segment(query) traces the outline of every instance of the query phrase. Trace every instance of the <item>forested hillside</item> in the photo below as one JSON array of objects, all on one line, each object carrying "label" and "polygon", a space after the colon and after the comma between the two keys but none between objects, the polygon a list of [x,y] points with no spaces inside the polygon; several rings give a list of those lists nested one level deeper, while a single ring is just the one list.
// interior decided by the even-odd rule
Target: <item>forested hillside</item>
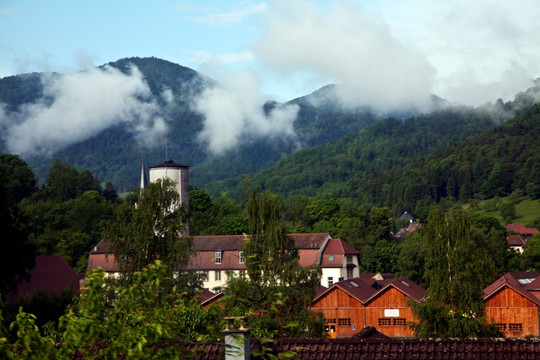
[{"label": "forested hillside", "polygon": [[497,196],[505,196],[516,190],[535,199],[540,198],[540,105],[535,105],[527,111],[502,125],[487,131],[467,141],[436,152],[430,157],[419,160],[408,166],[379,173],[373,173],[368,178],[351,181],[349,189],[359,202],[392,206],[396,208],[415,210],[439,202],[443,199],[460,200],[491,198]]}]

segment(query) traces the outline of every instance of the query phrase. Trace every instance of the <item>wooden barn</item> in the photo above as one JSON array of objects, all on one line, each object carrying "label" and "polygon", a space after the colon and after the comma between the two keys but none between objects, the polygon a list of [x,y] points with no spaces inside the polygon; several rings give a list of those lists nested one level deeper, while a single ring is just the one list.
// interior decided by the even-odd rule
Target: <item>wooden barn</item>
[{"label": "wooden barn", "polygon": [[408,279],[404,278],[395,279],[393,274],[361,274],[358,278],[350,279],[338,282],[315,298],[312,305],[312,311],[321,311],[326,319],[326,330],[331,337],[346,337],[354,335],[366,326],[373,326],[380,332],[389,336],[412,336],[412,332],[406,327],[406,323],[413,320],[412,310],[407,305],[407,298],[411,297],[417,301],[422,301],[425,291],[417,285]]},{"label": "wooden barn", "polygon": [[492,319],[504,336],[511,337],[521,337],[529,335],[540,336],[539,315],[540,317],[540,299],[535,296],[537,286],[535,286],[539,273],[537,272],[523,272],[519,273],[509,273],[502,276],[483,290],[487,317]]}]

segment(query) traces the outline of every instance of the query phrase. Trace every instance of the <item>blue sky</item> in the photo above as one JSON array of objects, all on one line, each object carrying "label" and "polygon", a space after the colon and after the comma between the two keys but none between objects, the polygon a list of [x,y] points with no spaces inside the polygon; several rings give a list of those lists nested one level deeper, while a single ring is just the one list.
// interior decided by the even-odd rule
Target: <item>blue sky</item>
[{"label": "blue sky", "polygon": [[[279,100],[286,100],[308,93],[329,82],[343,82],[351,78],[372,83],[385,80],[380,77],[366,79],[354,71],[354,61],[334,64],[335,67],[352,67],[343,71],[332,67],[335,58],[317,50],[317,41],[326,34],[332,34],[335,38],[321,39],[320,48],[329,48],[340,57],[351,57],[358,62],[365,74],[386,72],[384,66],[397,67],[401,71],[400,64],[380,62],[386,56],[406,56],[405,61],[420,63],[413,72],[421,71],[431,91],[457,101],[467,102],[464,96],[477,97],[468,102],[480,103],[498,96],[507,98],[533,78],[540,76],[540,48],[538,44],[540,5],[537,1],[514,0],[442,1],[435,0],[321,1],[143,1],[139,0],[119,1],[0,0],[0,76],[36,71],[76,71],[90,64],[99,65],[125,57],[136,56],[155,56],[195,69],[215,78],[228,71],[250,71],[257,77],[262,92]],[[373,51],[379,52],[375,57],[366,61],[354,57],[370,56]],[[355,40],[359,47],[366,46],[365,52],[354,52]],[[297,47],[287,42],[288,35],[295,36]],[[365,45],[371,33],[376,43]],[[388,36],[380,38],[381,32],[388,32]],[[486,84],[496,88],[488,91]]]},{"label": "blue sky", "polygon": [[[29,104],[16,113],[10,113],[0,103],[0,134],[11,152],[19,154],[51,153],[72,143],[98,134],[113,123],[128,122],[144,146],[151,146],[154,139],[162,140],[167,128],[142,76],[136,69],[128,76],[112,69],[98,71],[94,67],[123,58],[155,56],[196,70],[217,80],[223,87],[206,91],[190,105],[204,117],[204,128],[198,136],[211,152],[218,153],[236,146],[241,139],[255,139],[261,136],[295,136],[293,123],[299,108],[285,104],[268,115],[261,111],[262,105],[269,100],[284,102],[310,93],[329,83],[340,83],[338,98],[346,106],[370,106],[381,113],[413,106],[428,106],[429,94],[435,94],[455,103],[481,105],[498,99],[509,100],[518,92],[528,89],[540,75],[540,2],[536,0],[308,0],[170,1],[116,0],[112,1],[0,0],[0,77],[29,72],[43,72],[44,93],[56,101]],[[52,71],[65,74],[52,80],[45,74]],[[164,99],[173,96],[164,91]]]}]

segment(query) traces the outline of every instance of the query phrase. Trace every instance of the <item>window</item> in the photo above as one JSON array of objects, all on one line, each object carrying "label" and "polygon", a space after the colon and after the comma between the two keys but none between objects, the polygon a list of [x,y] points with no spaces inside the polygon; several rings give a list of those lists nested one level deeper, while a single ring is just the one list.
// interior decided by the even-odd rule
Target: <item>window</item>
[{"label": "window", "polygon": [[394,318],[393,321],[393,325],[396,326],[405,326],[406,324],[406,319],[404,318]]},{"label": "window", "polygon": [[221,264],[222,262],[222,255],[221,251],[215,251],[215,264]]},{"label": "window", "polygon": [[333,282],[333,277],[328,277],[328,285],[329,287],[333,285],[334,281]]},{"label": "window", "polygon": [[336,323],[336,319],[334,318],[332,319],[325,319],[325,323],[328,324],[332,323]]},{"label": "window", "polygon": [[245,263],[245,256],[243,251],[241,249],[238,254],[239,259],[239,263],[241,264]]},{"label": "window", "polygon": [[353,256],[351,255],[347,255],[346,258],[347,263],[353,263]]},{"label": "window", "polygon": [[523,330],[522,325],[521,323],[509,323],[508,325],[508,329],[509,331],[513,331],[518,332],[516,331],[521,331]]},{"label": "window", "polygon": [[352,268],[347,268],[347,278],[349,279],[354,277],[353,270]]},{"label": "window", "polygon": [[328,259],[331,263],[332,262],[334,261],[334,255],[330,255]]},{"label": "window", "polygon": [[215,273],[215,281],[221,281],[221,272],[220,270],[216,270]]},{"label": "window", "polygon": [[497,323],[496,326],[498,327],[499,331],[503,332],[507,331],[507,328],[505,323]]},{"label": "window", "polygon": [[239,273],[239,277],[243,279],[244,277],[245,279],[245,270],[240,270]]},{"label": "window", "polygon": [[207,271],[203,271],[202,273],[202,277],[201,275],[203,281],[208,281],[209,277],[209,272]]},{"label": "window", "polygon": [[338,326],[350,326],[351,324],[351,319],[349,318],[339,318],[338,321]]},{"label": "window", "polygon": [[392,319],[390,318],[379,318],[378,321],[378,325],[381,326],[391,326],[392,324]]}]

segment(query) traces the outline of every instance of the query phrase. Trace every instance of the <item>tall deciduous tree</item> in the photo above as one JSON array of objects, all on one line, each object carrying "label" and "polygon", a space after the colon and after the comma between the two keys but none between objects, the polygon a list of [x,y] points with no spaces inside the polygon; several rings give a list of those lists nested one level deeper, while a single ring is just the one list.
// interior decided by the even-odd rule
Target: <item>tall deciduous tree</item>
[{"label": "tall deciduous tree", "polygon": [[248,189],[249,198],[246,208],[249,219],[250,234],[246,241],[245,251],[247,272],[247,278],[238,277],[230,279],[225,291],[227,295],[223,301],[226,312],[232,315],[248,315],[250,328],[255,337],[306,336],[321,336],[323,328],[322,317],[309,310],[320,276],[320,270],[314,267],[301,267],[293,239],[287,236],[282,220],[284,208],[280,199],[276,196],[258,189]]},{"label": "tall deciduous tree", "polygon": [[180,200],[173,181],[166,179],[151,184],[144,190],[136,207],[127,203],[119,206],[116,211],[116,220],[105,230],[105,236],[110,240],[111,250],[122,271],[125,278],[129,278],[133,273],[141,271],[145,267],[159,260],[168,268],[170,276],[187,287],[195,281],[195,277],[184,271],[193,252],[193,241],[191,237],[183,235],[184,229],[184,209],[178,205]]},{"label": "tall deciduous tree", "polygon": [[412,326],[418,336],[425,337],[477,337],[497,335],[497,329],[486,320],[485,313],[485,305],[482,299],[482,289],[493,280],[496,274],[495,265],[485,244],[486,240],[482,232],[474,228],[470,217],[463,212],[455,213],[445,213],[440,210],[433,210],[429,215],[427,223],[419,231],[426,251],[425,270],[425,277],[429,280],[426,298],[423,302],[413,304],[413,308],[418,321]]}]

